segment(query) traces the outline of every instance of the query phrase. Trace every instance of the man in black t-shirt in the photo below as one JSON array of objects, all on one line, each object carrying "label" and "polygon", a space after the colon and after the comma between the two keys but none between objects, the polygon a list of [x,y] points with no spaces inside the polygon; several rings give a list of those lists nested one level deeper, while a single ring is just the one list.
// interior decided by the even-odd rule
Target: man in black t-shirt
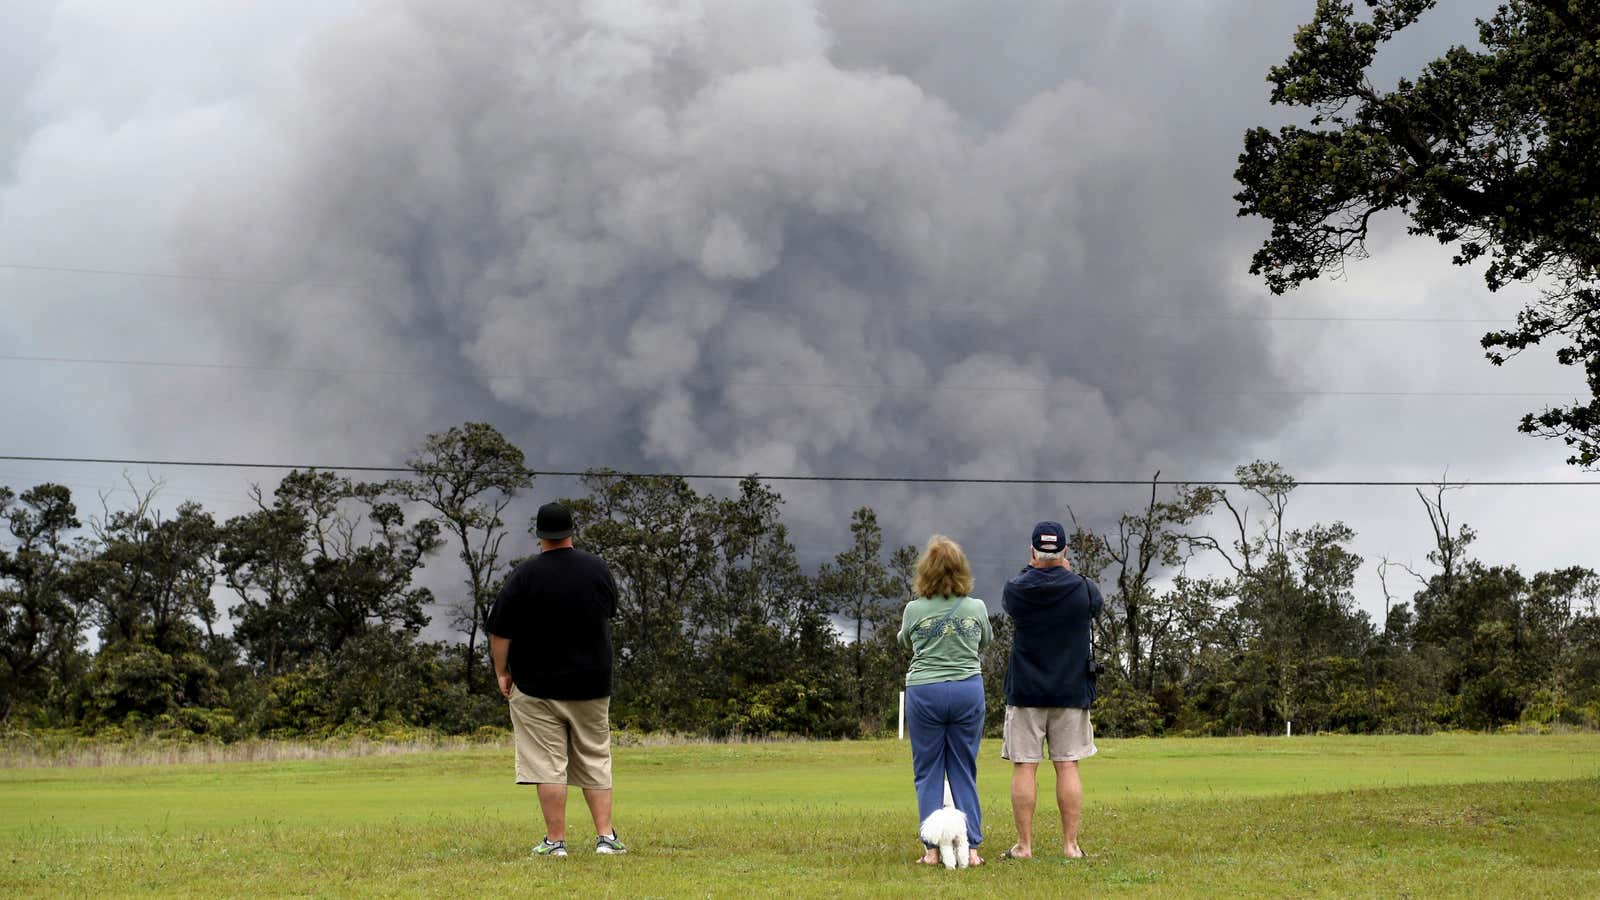
[{"label": "man in black t-shirt", "polygon": [[488,618],[491,649],[500,690],[508,698],[515,740],[517,784],[535,784],[546,825],[545,837],[532,851],[535,857],[566,857],[565,811],[569,785],[582,788],[597,830],[596,853],[626,853],[611,824],[612,790],[609,725],[612,661],[610,619],[616,614],[617,587],[604,561],[572,546],[573,523],[570,511],[555,502],[540,508],[534,525],[542,552],[519,565],[505,581]]}]

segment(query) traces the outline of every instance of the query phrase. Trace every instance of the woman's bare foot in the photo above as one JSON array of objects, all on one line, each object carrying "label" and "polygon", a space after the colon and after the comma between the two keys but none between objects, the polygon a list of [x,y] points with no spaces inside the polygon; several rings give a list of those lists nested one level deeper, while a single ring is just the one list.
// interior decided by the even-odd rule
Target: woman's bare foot
[{"label": "woman's bare foot", "polygon": [[1086,856],[1076,841],[1064,844],[1064,854],[1066,858],[1073,859],[1083,858]]},{"label": "woman's bare foot", "polygon": [[917,864],[930,865],[939,865],[940,861],[937,848],[928,848],[923,856],[917,860]]},{"label": "woman's bare foot", "polygon": [[984,865],[984,860],[979,856],[978,852],[974,849],[969,848],[969,866],[974,867]]}]

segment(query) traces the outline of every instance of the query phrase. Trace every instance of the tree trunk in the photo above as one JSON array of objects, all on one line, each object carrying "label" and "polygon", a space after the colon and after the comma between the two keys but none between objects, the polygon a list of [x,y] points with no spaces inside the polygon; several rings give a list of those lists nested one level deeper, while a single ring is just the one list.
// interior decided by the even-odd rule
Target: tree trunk
[{"label": "tree trunk", "polygon": [[1142,613],[1141,602],[1127,600],[1125,595],[1126,627],[1129,662],[1128,672],[1130,684],[1137,686],[1142,681],[1141,677],[1143,664],[1140,644],[1142,628],[1139,620]]},{"label": "tree trunk", "polygon": [[476,655],[476,638],[478,631],[477,617],[474,615],[471,627],[469,628],[468,639],[465,651],[465,663],[464,682],[468,695],[474,693],[474,679]]}]

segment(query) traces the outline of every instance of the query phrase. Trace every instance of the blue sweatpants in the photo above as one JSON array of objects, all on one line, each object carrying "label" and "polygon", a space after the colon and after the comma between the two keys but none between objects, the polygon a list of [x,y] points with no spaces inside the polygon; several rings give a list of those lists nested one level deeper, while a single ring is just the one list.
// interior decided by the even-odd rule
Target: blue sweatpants
[{"label": "blue sweatpants", "polygon": [[944,780],[948,779],[954,805],[966,815],[969,845],[975,847],[982,843],[982,815],[976,788],[976,764],[984,723],[985,696],[981,675],[974,675],[965,680],[908,686],[906,716],[911,745],[920,824],[930,813],[944,806]]}]

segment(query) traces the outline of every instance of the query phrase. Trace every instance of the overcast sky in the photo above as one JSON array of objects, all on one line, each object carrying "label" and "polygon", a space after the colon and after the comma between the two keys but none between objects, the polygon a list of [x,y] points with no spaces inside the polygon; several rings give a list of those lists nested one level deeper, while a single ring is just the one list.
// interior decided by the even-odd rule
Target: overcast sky
[{"label": "overcast sky", "polygon": [[[250,4],[7,1],[0,20],[0,355],[121,362],[0,361],[0,454],[394,464],[426,433],[471,419],[489,420],[522,446],[534,467],[746,473],[1088,478],[1223,477],[1248,459],[1276,459],[1300,479],[1591,479],[1563,465],[1564,447],[1515,434],[1520,413],[1583,388],[1542,351],[1501,370],[1484,362],[1476,340],[1494,319],[1511,320],[1525,292],[1488,295],[1477,272],[1452,269],[1448,252],[1391,223],[1347,277],[1276,299],[1244,271],[1264,224],[1234,217],[1232,170],[1245,127],[1283,119],[1266,105],[1265,69],[1284,56],[1312,1],[745,0],[738,2],[324,0]],[[1098,527],[1141,501],[1141,489],[786,485],[787,515],[808,566],[843,548],[850,509],[873,504],[893,543],[951,533],[979,563],[978,595],[994,601],[1035,520],[1075,512]],[[1596,488],[1480,488],[1454,494],[1453,509],[1480,532],[1477,555],[1530,569],[1596,563]],[[1292,525],[1342,518],[1359,532],[1361,605],[1381,610],[1374,569],[1381,555],[1421,567],[1431,536],[1418,499],[1406,488],[1304,488],[1291,503]],[[1462,0],[1431,13],[1381,60],[1389,81],[1474,33],[1492,2]],[[244,511],[249,472],[167,469],[168,496],[196,498],[223,516]],[[0,461],[0,484],[64,481],[88,497],[123,476],[116,467]],[[1445,317],[1446,323],[1328,321],[1325,317]],[[1532,393],[1551,397],[1432,397],[1435,392]],[[570,482],[542,479],[537,498],[572,493]]]}]

